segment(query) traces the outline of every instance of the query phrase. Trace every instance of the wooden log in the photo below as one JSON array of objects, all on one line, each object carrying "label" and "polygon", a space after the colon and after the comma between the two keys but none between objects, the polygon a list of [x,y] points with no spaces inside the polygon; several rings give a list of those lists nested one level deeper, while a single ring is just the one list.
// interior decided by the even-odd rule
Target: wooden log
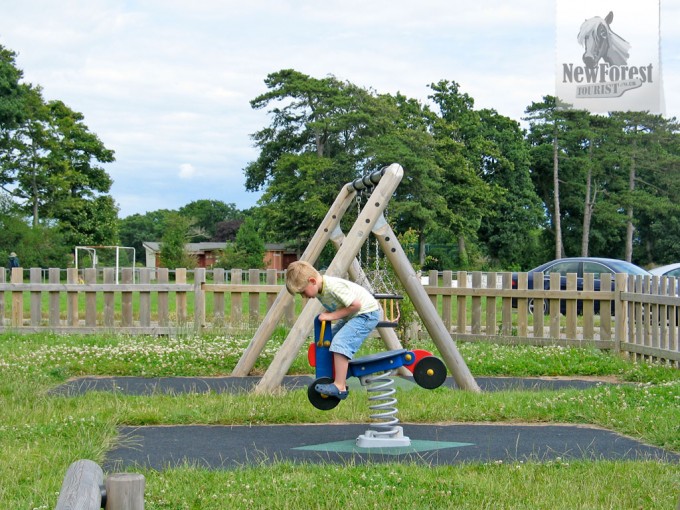
[{"label": "wooden log", "polygon": [[103,472],[100,466],[91,460],[83,459],[74,462],[70,465],[64,478],[55,510],[92,510],[101,508],[101,488],[103,485]]},{"label": "wooden log", "polygon": [[118,473],[107,476],[106,480],[106,510],[144,510],[144,502],[145,480],[143,475],[136,473]]}]

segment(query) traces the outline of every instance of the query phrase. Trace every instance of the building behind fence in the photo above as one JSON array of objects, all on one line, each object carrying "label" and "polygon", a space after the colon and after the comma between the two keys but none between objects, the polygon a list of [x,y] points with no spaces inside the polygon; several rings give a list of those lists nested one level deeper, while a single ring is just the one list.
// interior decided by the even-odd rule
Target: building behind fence
[{"label": "building behind fence", "polygon": [[[426,291],[441,314],[443,322],[455,340],[542,345],[587,345],[629,354],[635,358],[664,361],[676,366],[680,363],[679,328],[680,297],[676,278],[603,274],[599,291],[595,290],[593,275],[585,275],[583,289],[577,290],[576,275],[567,275],[567,290],[560,290],[559,275],[551,275],[550,290],[527,290],[528,273],[518,273],[517,288],[513,288],[511,273],[499,273],[432,271],[424,278]],[[207,332],[248,325],[256,327],[264,318],[279,292],[284,291],[282,271],[274,270],[226,270],[143,268],[123,268],[118,276],[113,268],[76,270],[13,268],[8,282],[5,272],[0,272],[0,318],[2,331],[29,332],[95,333],[112,332],[130,334],[170,335],[185,332]],[[284,325],[293,325],[300,308],[293,304],[286,311]],[[542,306],[531,307],[532,303],[546,303],[544,314]],[[542,281],[542,275],[536,274],[533,281]]]}]

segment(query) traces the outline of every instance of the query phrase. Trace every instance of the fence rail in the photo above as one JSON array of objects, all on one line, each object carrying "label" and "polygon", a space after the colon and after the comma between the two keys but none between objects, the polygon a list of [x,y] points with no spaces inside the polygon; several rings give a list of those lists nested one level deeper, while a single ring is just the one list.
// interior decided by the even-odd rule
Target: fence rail
[{"label": "fence rail", "polygon": [[[529,273],[519,273],[514,289],[511,273],[432,271],[426,276],[425,289],[440,313],[446,327],[456,341],[486,341],[543,345],[587,345],[629,353],[635,357],[656,359],[680,365],[679,329],[680,295],[676,278],[601,275],[599,290],[596,290],[594,275],[586,275],[579,286],[575,274],[568,275],[566,290],[560,289],[560,276],[552,273],[548,290],[528,288]],[[122,269],[118,279],[113,268],[76,270],[63,270],[56,268],[46,270],[13,268],[8,283],[4,272],[0,272],[0,330],[23,332],[50,331],[69,333],[92,333],[113,331],[129,334],[171,334],[259,324],[284,287],[281,272],[274,270],[196,270],[192,272],[179,268],[171,272],[167,269]],[[285,311],[285,323],[292,326],[296,317],[296,307],[292,303]],[[543,274],[536,273],[533,281],[543,281]]]}]

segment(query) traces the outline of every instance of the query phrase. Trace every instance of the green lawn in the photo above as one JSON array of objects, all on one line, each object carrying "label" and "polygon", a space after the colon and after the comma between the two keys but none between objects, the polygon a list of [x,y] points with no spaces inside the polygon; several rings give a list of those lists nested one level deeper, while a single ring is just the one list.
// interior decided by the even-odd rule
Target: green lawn
[{"label": "green lawn", "polygon": [[[118,425],[175,424],[250,424],[366,422],[369,414],[364,401],[352,398],[331,412],[319,412],[308,403],[304,389],[277,395],[221,395],[213,394],[132,396],[94,392],[76,397],[49,397],[46,390],[78,375],[212,376],[229,374],[251,337],[190,336],[168,337],[21,335],[0,335],[0,448],[4,455],[0,468],[0,509],[53,509],[66,468],[75,460],[86,457],[101,463],[108,448],[115,443]],[[299,508],[352,509],[393,507],[495,509],[674,509],[680,493],[680,465],[659,462],[565,461],[542,462],[538,459],[523,462],[469,464],[439,467],[401,464],[329,465],[256,464],[230,471],[210,471],[189,465],[166,471],[146,470],[146,509]],[[624,385],[600,385],[584,391],[514,391],[474,394],[440,388],[431,392],[403,392],[399,397],[400,420],[408,423],[467,422],[578,423],[600,426],[680,453],[680,371],[669,367],[635,364],[593,349],[462,344],[459,348],[474,375],[537,376],[593,376],[631,382]],[[256,371],[265,371],[287,331],[279,330],[258,361]],[[291,373],[311,373],[302,354],[291,367]],[[368,340],[363,353],[381,348],[377,340]]]}]

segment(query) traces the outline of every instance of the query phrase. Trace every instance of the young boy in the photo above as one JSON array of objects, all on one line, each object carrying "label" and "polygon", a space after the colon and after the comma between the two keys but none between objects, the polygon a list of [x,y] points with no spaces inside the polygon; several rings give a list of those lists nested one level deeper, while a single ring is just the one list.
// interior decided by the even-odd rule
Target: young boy
[{"label": "young boy", "polygon": [[348,397],[346,381],[349,362],[379,321],[381,316],[381,309],[379,304],[369,291],[357,284],[341,278],[321,275],[311,264],[303,261],[296,261],[288,266],[286,274],[286,285],[288,292],[294,295],[299,293],[308,298],[317,298],[326,310],[317,317],[322,321],[337,321],[332,328],[333,338],[330,349],[333,354],[334,382],[327,384],[317,384],[314,389],[321,394],[336,397],[342,400]]}]

